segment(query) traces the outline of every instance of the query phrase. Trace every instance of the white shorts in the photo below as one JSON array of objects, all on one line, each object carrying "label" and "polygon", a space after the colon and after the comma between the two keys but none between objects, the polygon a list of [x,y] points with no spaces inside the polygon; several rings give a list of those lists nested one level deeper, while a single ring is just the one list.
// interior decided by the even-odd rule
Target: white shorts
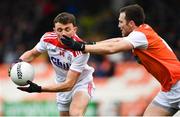
[{"label": "white shorts", "polygon": [[154,99],[152,103],[156,105],[158,105],[165,108],[166,110],[171,111],[175,111],[180,109],[180,81],[179,81],[174,85],[172,86],[171,90],[167,92],[161,91],[160,91],[156,97]]},{"label": "white shorts", "polygon": [[57,93],[57,106],[59,111],[69,111],[70,103],[71,105],[72,98],[76,92],[81,91],[82,91],[88,95],[90,99],[92,99],[94,95],[95,87],[93,82],[91,82],[87,83],[82,85],[83,84],[76,84],[72,90],[67,92],[63,92]]}]

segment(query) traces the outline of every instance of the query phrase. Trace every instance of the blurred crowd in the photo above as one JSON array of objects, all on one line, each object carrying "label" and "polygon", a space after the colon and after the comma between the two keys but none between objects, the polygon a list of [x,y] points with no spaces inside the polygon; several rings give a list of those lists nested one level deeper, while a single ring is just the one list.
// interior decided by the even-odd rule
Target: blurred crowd
[{"label": "blurred crowd", "polygon": [[[130,4],[136,3],[140,5],[144,8],[146,15],[146,23],[150,24],[171,47],[178,57],[180,59],[180,13],[179,15],[180,7],[179,8],[180,2],[176,0],[167,1],[161,0],[148,0],[144,1],[140,0],[99,0],[95,1],[91,0],[1,0],[0,3],[0,54],[0,63],[11,63],[15,59],[16,59],[25,51],[32,48],[39,40],[44,33],[48,31],[52,31],[53,25],[53,20],[55,16],[59,13],[64,11],[72,13],[76,16],[79,28],[78,33],[80,37],[87,41],[99,41],[108,38],[122,36],[118,28],[118,9],[123,6]],[[129,52],[127,53],[120,53],[112,55],[104,56],[95,55],[91,55],[89,62],[96,69],[95,76],[100,77],[105,77],[112,76],[114,72],[114,67],[117,62],[128,61],[134,61],[134,59]]]}]

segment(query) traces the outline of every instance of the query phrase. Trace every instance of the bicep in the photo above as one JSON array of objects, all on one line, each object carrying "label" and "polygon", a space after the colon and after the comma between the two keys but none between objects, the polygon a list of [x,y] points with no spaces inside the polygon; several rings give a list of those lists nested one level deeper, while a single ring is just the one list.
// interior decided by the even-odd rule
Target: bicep
[{"label": "bicep", "polygon": [[37,51],[35,47],[32,49],[27,51],[21,55],[20,59],[24,60],[22,61],[30,62],[36,57],[40,55],[41,53]]},{"label": "bicep", "polygon": [[39,52],[35,46],[31,51],[34,56],[38,56],[43,52]]},{"label": "bicep", "polygon": [[133,49],[133,46],[130,42],[125,39],[122,39],[116,42],[113,42],[113,43],[112,46],[113,44],[112,48],[115,52],[126,51]]}]

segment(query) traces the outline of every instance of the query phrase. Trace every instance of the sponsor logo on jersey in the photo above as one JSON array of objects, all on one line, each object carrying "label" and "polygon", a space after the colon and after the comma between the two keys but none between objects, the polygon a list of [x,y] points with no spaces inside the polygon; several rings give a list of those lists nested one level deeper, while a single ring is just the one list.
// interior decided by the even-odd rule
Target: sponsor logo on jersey
[{"label": "sponsor logo on jersey", "polygon": [[54,52],[56,52],[56,49],[49,49],[49,51]]},{"label": "sponsor logo on jersey", "polygon": [[67,58],[71,63],[72,61],[72,55],[70,53],[67,57]]},{"label": "sponsor logo on jersey", "polygon": [[60,68],[67,70],[69,70],[69,69],[71,65],[70,63],[63,62],[58,59],[54,57],[50,57],[51,60],[54,64],[55,65]]},{"label": "sponsor logo on jersey", "polygon": [[65,52],[63,51],[61,51],[60,50],[59,55],[64,57],[65,56]]}]

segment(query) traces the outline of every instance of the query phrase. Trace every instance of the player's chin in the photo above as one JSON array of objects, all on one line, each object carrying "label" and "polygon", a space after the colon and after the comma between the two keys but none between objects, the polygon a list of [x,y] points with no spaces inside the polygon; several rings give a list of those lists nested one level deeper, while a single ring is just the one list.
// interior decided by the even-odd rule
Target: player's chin
[{"label": "player's chin", "polygon": [[122,37],[125,37],[126,36],[122,31]]},{"label": "player's chin", "polygon": [[122,35],[123,37],[128,36],[129,33],[122,32]]}]

